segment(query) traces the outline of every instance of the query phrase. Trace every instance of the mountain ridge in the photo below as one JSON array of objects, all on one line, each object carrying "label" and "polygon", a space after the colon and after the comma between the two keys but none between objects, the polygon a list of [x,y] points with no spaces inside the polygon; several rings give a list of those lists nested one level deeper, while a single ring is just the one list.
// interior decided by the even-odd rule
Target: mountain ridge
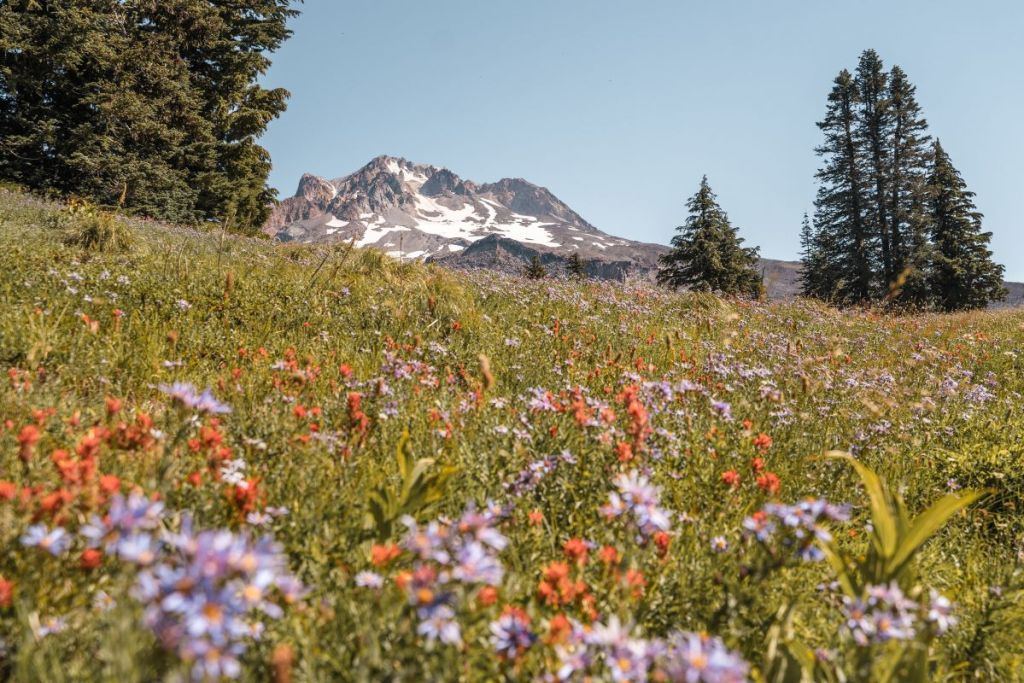
[{"label": "mountain ridge", "polygon": [[[415,163],[401,157],[380,155],[350,174],[331,179],[307,173],[301,177],[295,194],[274,207],[264,231],[280,242],[319,243],[352,242],[361,247],[376,247],[397,258],[422,259],[455,269],[491,269],[518,273],[535,257],[552,272],[564,270],[568,256],[575,252],[584,260],[588,276],[606,279],[653,278],[659,259],[670,247],[613,236],[595,227],[546,188],[522,178],[503,178],[490,183],[479,183],[463,178],[446,167]],[[761,257],[759,265],[771,299],[789,299],[799,296],[799,262]],[[1006,283],[1011,295],[1003,306],[1024,304],[1024,284]]]}]

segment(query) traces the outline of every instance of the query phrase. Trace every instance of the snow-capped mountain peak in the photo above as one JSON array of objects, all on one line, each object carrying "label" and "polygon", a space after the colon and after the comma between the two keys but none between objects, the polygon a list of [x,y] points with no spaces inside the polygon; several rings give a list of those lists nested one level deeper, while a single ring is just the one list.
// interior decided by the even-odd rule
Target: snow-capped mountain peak
[{"label": "snow-capped mountain peak", "polygon": [[465,180],[446,168],[416,164],[401,158],[381,155],[350,175],[330,180],[309,174],[302,176],[296,194],[275,207],[265,230],[280,241],[303,242],[354,241],[357,246],[373,246],[397,257],[442,260],[464,251],[479,243],[481,247],[512,242],[547,258],[560,258],[577,251],[586,260],[635,263],[642,271],[652,266],[658,247],[613,237],[598,230],[546,189],[519,178],[481,184]]}]

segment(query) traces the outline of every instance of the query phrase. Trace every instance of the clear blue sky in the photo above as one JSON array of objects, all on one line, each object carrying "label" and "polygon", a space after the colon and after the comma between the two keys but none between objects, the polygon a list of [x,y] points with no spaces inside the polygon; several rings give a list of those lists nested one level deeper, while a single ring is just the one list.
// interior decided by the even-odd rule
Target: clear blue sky
[{"label": "clear blue sky", "polygon": [[518,176],[547,187],[597,227],[622,237],[666,243],[685,216],[684,203],[705,173],[742,235],[770,258],[796,258],[801,215],[812,208],[819,121],[833,77],[844,67],[852,70],[862,49],[877,48],[887,65],[900,64],[916,85],[926,117],[977,196],[999,262],[1006,264],[1008,280],[1024,280],[1024,246],[1019,205],[1024,189],[1024,73],[1024,3],[1017,0],[768,1],[764,0],[307,0],[293,26],[295,35],[276,56],[266,83],[292,91],[289,109],[270,129],[263,141],[274,157],[273,184],[289,197],[303,171],[334,177],[352,172],[380,153],[448,167],[463,177],[482,182]]}]

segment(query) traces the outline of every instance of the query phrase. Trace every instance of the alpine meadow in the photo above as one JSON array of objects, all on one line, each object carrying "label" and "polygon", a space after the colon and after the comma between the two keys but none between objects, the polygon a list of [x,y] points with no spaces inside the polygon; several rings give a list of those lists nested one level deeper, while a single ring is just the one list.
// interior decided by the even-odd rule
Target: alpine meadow
[{"label": "alpine meadow", "polygon": [[[978,119],[933,94],[939,70],[884,61],[915,43],[861,52],[851,71],[824,55],[834,77],[816,84],[807,188],[782,236],[765,237],[735,177],[716,158],[671,158],[673,196],[657,200],[679,216],[651,238],[639,228],[621,237],[598,228],[550,190],[518,176],[482,183],[428,163],[363,152],[362,143],[465,135],[450,156],[475,173],[489,172],[472,150],[557,180],[559,160],[524,162],[541,118],[526,113],[544,101],[543,125],[561,129],[566,149],[581,144],[591,124],[614,125],[615,102],[581,120],[560,114],[561,68],[579,69],[571,86],[618,92],[620,81],[593,78],[576,62],[594,25],[615,35],[674,89],[679,75],[653,46],[659,27],[636,28],[634,10],[612,2],[495,6],[448,0],[413,10],[373,55],[344,50],[399,5],[277,0],[9,0],[0,6],[0,676],[18,682],[134,681],[650,681],[660,683],[855,683],[1024,681],[1024,286],[1003,280],[1018,273],[993,174],[981,172],[962,139]],[[527,72],[541,53],[554,70],[504,102],[524,126],[474,140],[473,107],[494,106],[475,63],[508,51]],[[599,206],[639,197],[652,174],[604,175],[582,163],[557,191],[608,223]],[[466,117],[432,117],[437,101],[419,101],[421,128],[392,125],[419,90],[389,76],[391,68],[457,82]],[[282,144],[276,125],[313,131],[312,102],[327,102],[333,136],[352,148],[340,163],[332,143]],[[570,9],[612,22],[580,25],[564,51],[547,52],[544,40]],[[697,25],[725,9],[659,1],[644,11]],[[279,200],[273,174],[327,165],[359,169],[335,177],[303,172],[296,194]],[[366,73],[375,87],[370,114],[344,105]],[[770,10],[793,22],[833,10],[787,7]],[[343,17],[349,28],[318,44],[328,17]],[[786,190],[783,169],[754,183]],[[512,84],[522,74],[483,65]],[[875,36],[851,19],[850,36]],[[578,190],[604,176],[596,195]],[[715,81],[722,93],[744,85]]]}]

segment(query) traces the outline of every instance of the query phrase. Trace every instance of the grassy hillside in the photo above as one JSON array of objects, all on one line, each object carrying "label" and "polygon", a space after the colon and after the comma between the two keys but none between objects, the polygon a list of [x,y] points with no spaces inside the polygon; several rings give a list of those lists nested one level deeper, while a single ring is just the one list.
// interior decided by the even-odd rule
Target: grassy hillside
[{"label": "grassy hillside", "polygon": [[[4,192],[0,197],[0,545],[0,677],[18,680],[152,680],[225,675],[250,680],[578,680],[586,670],[598,680],[799,680],[798,666],[819,680],[1021,680],[1024,564],[1023,313],[1007,312],[892,318],[801,303],[760,304],[595,283],[533,282],[497,275],[454,273],[343,247],[294,248],[143,223],[125,225]],[[913,517],[947,494],[950,516],[898,572],[890,550],[911,547],[897,497]],[[865,488],[851,464],[823,453],[848,450],[890,484]],[[88,248],[72,237],[105,232],[127,237],[124,250]],[[958,513],[956,499],[974,488],[991,494]],[[810,498],[850,508],[781,508]]]}]

